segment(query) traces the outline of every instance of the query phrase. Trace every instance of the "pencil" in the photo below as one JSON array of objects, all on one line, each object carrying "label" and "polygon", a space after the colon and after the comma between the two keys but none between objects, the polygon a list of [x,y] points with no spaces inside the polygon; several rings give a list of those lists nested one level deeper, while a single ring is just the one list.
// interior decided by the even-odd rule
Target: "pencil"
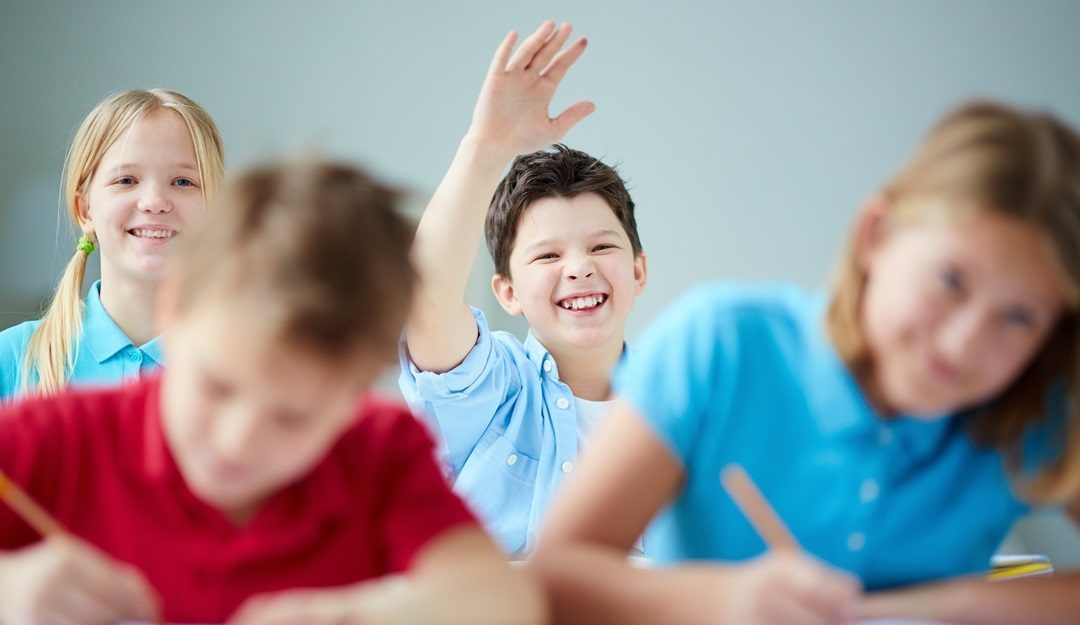
[{"label": "pencil", "polygon": [[[67,533],[57,520],[39,505],[16,484],[0,468],[0,499],[13,509],[15,513],[43,537],[48,538],[66,535]],[[159,618],[155,620],[155,625],[164,625],[163,621]]]},{"label": "pencil", "polygon": [[12,481],[0,469],[0,498],[5,502],[29,525],[42,536],[46,538],[63,534],[64,530],[60,524]]},{"label": "pencil", "polygon": [[721,483],[752,526],[763,539],[769,548],[777,549],[800,550],[800,545],[741,465],[729,463],[721,473]]}]

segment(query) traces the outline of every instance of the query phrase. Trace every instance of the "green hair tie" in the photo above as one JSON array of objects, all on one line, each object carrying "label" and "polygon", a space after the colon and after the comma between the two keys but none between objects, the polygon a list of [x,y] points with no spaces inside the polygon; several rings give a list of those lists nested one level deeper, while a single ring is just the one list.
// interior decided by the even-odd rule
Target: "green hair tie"
[{"label": "green hair tie", "polygon": [[83,252],[89,256],[94,251],[95,247],[94,243],[86,236],[84,235],[80,237],[77,246],[77,250]]}]

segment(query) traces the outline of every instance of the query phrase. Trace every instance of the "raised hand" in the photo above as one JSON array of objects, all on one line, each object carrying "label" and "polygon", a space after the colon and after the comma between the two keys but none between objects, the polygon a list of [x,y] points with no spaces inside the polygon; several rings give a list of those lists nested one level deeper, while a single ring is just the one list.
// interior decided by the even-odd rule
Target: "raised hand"
[{"label": "raised hand", "polygon": [[587,42],[583,37],[564,49],[572,30],[571,25],[565,23],[556,29],[553,21],[547,21],[523,41],[515,52],[516,32],[510,32],[499,46],[491,63],[474,112],[469,137],[479,145],[504,159],[535,151],[561,140],[570,129],[595,109],[593,102],[579,100],[554,118],[549,115],[549,107],[558,86],[568,70],[584,52]]}]

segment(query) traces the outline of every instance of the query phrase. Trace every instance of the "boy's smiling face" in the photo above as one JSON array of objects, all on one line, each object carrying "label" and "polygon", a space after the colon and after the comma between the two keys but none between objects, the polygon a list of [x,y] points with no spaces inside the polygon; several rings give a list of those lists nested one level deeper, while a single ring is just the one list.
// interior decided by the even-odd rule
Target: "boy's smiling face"
[{"label": "boy's smiling face", "polygon": [[258,305],[240,300],[224,306],[206,302],[197,304],[172,321],[165,336],[169,364],[163,384],[161,409],[167,443],[188,486],[198,497],[240,523],[248,521],[266,499],[309,473],[353,422],[361,394],[382,367],[371,365],[344,366],[275,339],[259,319]]},{"label": "boy's smiling face", "polygon": [[502,307],[511,315],[524,314],[534,336],[549,350],[588,350],[623,342],[625,323],[635,299],[643,290],[646,277],[645,254],[635,254],[628,235],[610,206],[596,193],[584,193],[570,198],[546,197],[532,203],[521,216],[509,261],[510,276],[494,275],[492,287]]}]

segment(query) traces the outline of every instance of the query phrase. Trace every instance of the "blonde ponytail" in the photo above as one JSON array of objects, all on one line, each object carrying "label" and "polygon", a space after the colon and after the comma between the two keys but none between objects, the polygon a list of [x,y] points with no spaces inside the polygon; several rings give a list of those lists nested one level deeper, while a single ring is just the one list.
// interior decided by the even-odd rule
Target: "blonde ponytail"
[{"label": "blonde ponytail", "polygon": [[78,347],[82,334],[82,320],[85,307],[82,294],[89,254],[84,249],[78,249],[67,265],[48,308],[28,342],[21,379],[21,388],[27,393],[34,387],[42,395],[55,393],[62,388],[78,356]]}]

